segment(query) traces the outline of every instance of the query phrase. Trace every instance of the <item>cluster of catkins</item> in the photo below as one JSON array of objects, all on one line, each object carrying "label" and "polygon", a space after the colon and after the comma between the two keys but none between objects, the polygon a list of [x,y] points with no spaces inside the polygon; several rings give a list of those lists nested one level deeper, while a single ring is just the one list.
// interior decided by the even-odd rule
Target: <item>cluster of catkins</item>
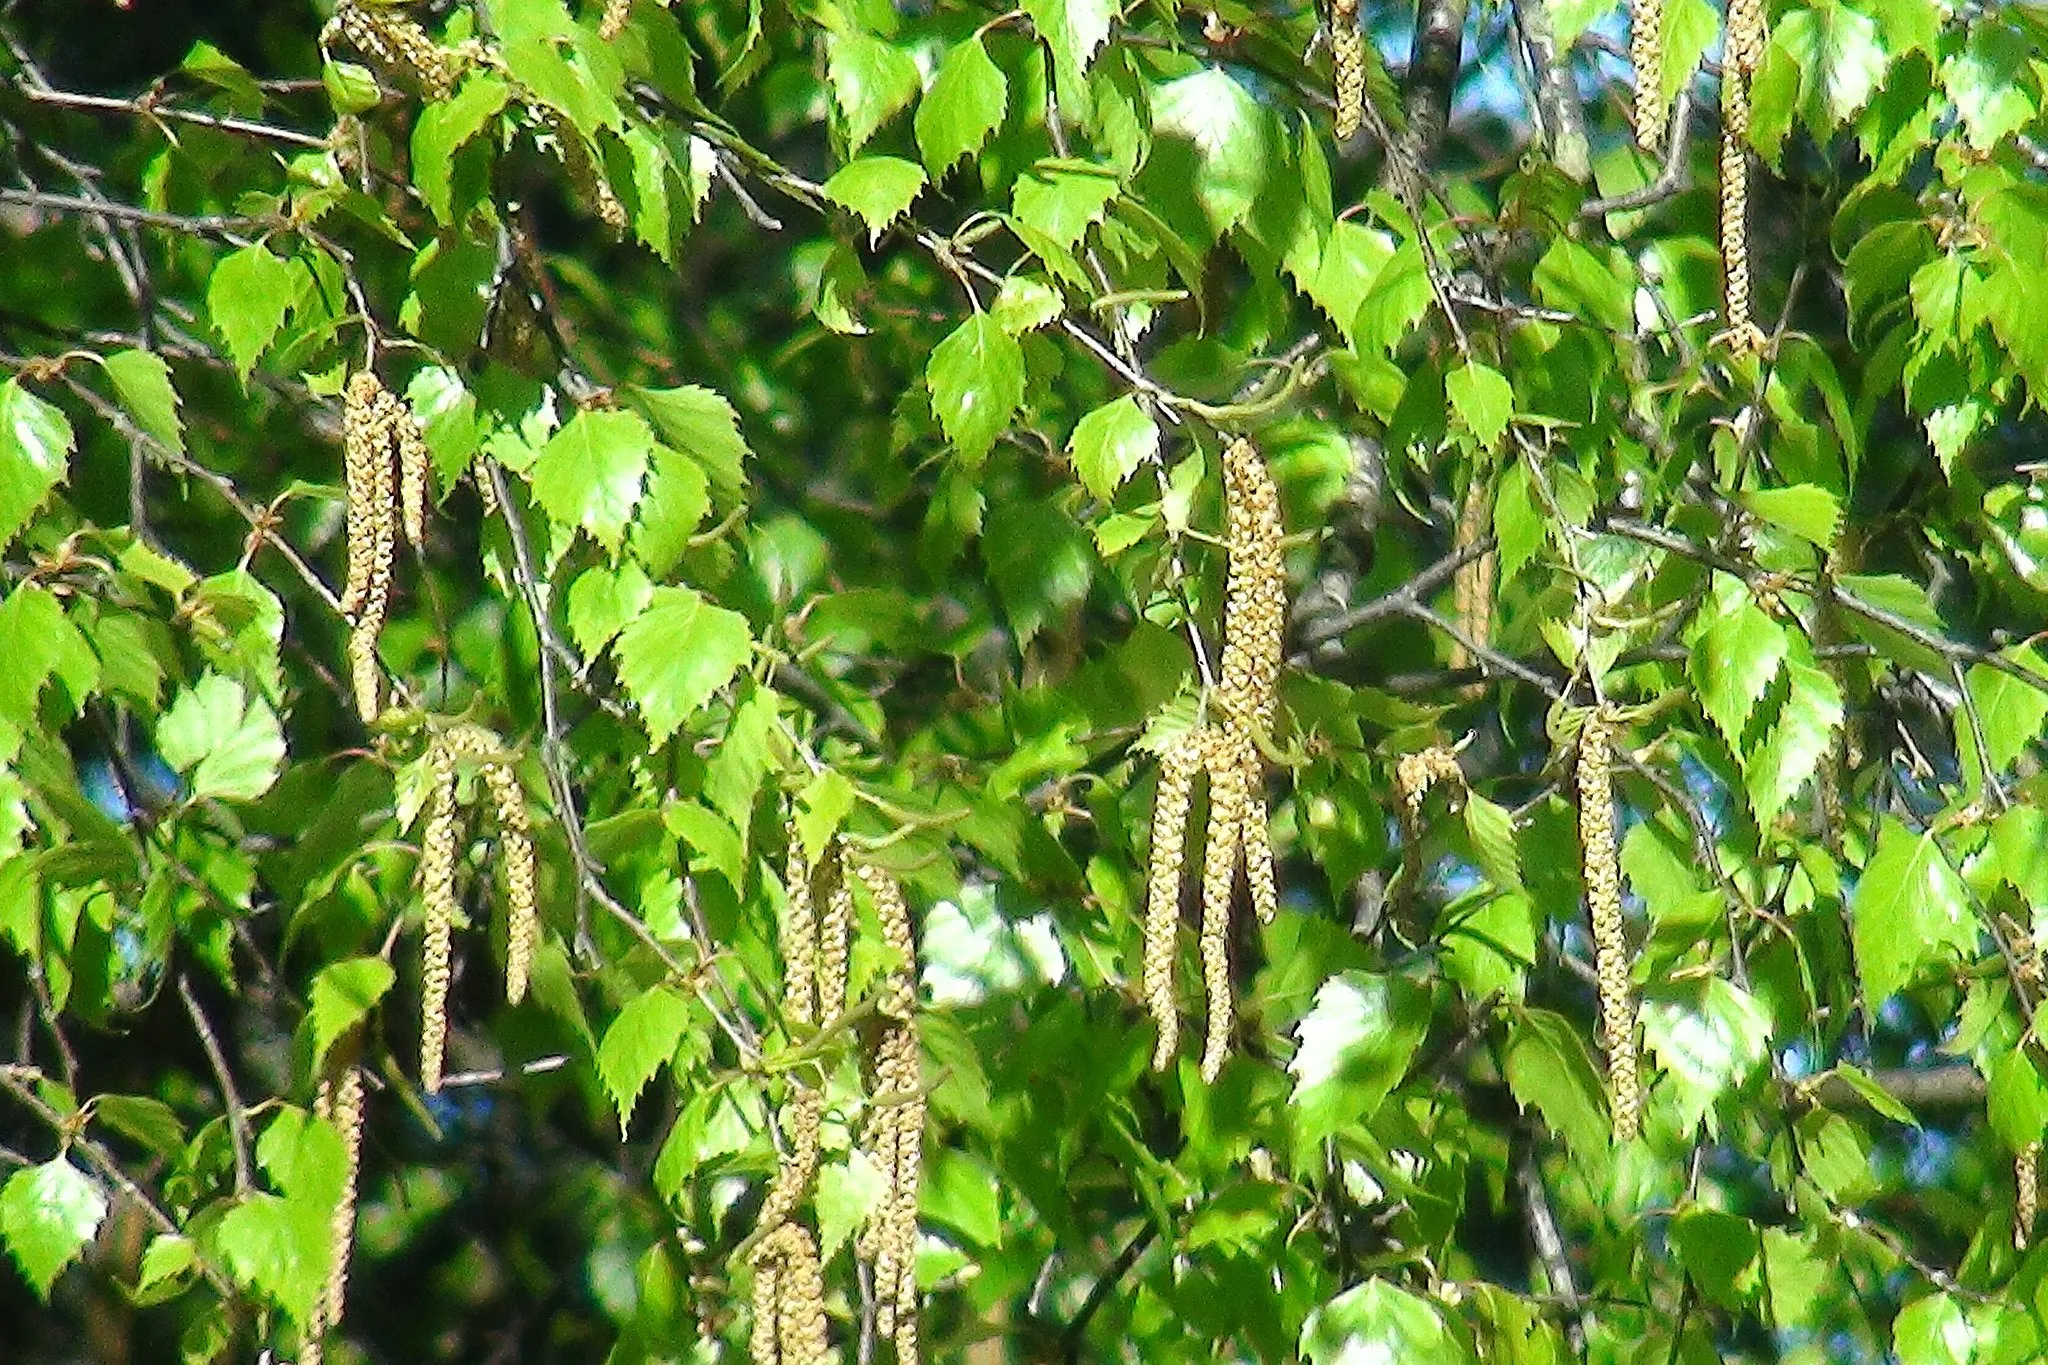
[{"label": "cluster of catkins", "polygon": [[1201,1075],[1213,1081],[1227,1055],[1234,1014],[1228,954],[1232,900],[1240,864],[1254,910],[1263,923],[1273,920],[1278,900],[1258,739],[1272,731],[1287,605],[1279,500],[1270,473],[1253,442],[1239,437],[1224,452],[1228,561],[1221,678],[1209,705],[1214,718],[1176,738],[1165,748],[1155,801],[1145,921],[1142,978],[1146,1003],[1158,1029],[1153,1068],[1164,1070],[1178,1051],[1179,1011],[1173,983],[1183,874],[1188,850],[1187,824],[1196,774],[1207,773],[1209,813],[1203,844],[1200,946],[1208,1012]]},{"label": "cluster of catkins", "polygon": [[1366,88],[1367,72],[1364,36],[1360,28],[1358,0],[1329,0],[1329,31],[1331,46],[1335,110],[1334,133],[1340,142],[1355,136],[1361,126]]},{"label": "cluster of catkins", "polygon": [[[884,869],[848,859],[842,842],[834,839],[818,867],[810,865],[798,835],[791,831],[786,871],[787,903],[779,938],[784,964],[783,1013],[787,1023],[822,1032],[843,1025],[848,991],[849,939],[855,912],[851,875],[868,893],[890,958],[875,1001],[881,1028],[868,1064],[868,1101],[860,1142],[885,1179],[884,1190],[858,1241],[859,1255],[870,1265],[878,1333],[892,1340],[899,1365],[918,1359],[918,1303],[915,1280],[916,1218],[925,1109],[916,1003],[916,951],[908,907],[898,884]],[[750,1345],[754,1365],[822,1365],[830,1350],[818,1240],[798,1216],[817,1175],[825,1102],[822,1079],[794,1067],[777,1121],[783,1138],[783,1158],[760,1212],[747,1257],[754,1276],[754,1317]]]},{"label": "cluster of catkins", "polygon": [[392,5],[341,0],[321,37],[324,46],[338,38],[387,69],[407,73],[430,100],[444,100],[452,94],[463,67],[454,54],[436,44],[417,22]]},{"label": "cluster of catkins", "polygon": [[457,723],[437,732],[428,750],[430,784],[424,812],[426,822],[419,865],[424,919],[422,974],[421,1085],[428,1093],[438,1092],[442,1081],[447,1031],[447,999],[452,976],[453,934],[459,914],[455,875],[460,827],[457,764],[465,759],[475,762],[493,807],[504,865],[507,914],[506,999],[514,1005],[524,999],[539,932],[536,860],[523,789],[507,752],[494,734],[473,724]]},{"label": "cluster of catkins", "polygon": [[332,1125],[343,1140],[344,1158],[342,1192],[329,1222],[330,1266],[327,1282],[314,1307],[298,1360],[300,1365],[321,1365],[325,1334],[341,1324],[349,1263],[352,1252],[364,1117],[364,1077],[356,1058],[360,1047],[360,1030],[352,1030],[349,1036],[336,1042],[317,1090],[314,1115]]},{"label": "cluster of catkins", "polygon": [[424,544],[429,455],[419,423],[405,402],[388,390],[374,372],[364,370],[351,377],[346,388],[343,421],[347,513],[346,528],[347,578],[339,606],[352,625],[348,648],[352,685],[358,711],[365,722],[375,721],[382,705],[377,646],[389,607],[399,531],[418,549]]},{"label": "cluster of catkins", "polygon": [[1611,772],[1618,719],[1612,707],[1603,703],[1587,714],[1579,741],[1576,773],[1583,877],[1590,914],[1603,1045],[1605,1049],[1613,1131],[1618,1141],[1631,1141],[1640,1133],[1643,1095],[1638,1058],[1630,958],[1624,927],[1618,841]]}]

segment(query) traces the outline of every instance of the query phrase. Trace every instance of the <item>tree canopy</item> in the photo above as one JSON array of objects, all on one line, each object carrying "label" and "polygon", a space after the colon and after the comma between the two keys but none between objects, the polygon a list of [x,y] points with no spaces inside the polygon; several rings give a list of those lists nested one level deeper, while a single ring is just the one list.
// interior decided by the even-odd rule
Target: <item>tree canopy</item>
[{"label": "tree canopy", "polygon": [[1905,0],[1177,4],[1172,0],[479,0],[13,2],[0,9],[0,1237],[0,1354],[21,1361],[868,1361],[2023,1362],[2048,1358],[2036,1216],[2048,1059],[2034,1016],[2048,987],[2048,460],[2048,20],[2033,6]]}]

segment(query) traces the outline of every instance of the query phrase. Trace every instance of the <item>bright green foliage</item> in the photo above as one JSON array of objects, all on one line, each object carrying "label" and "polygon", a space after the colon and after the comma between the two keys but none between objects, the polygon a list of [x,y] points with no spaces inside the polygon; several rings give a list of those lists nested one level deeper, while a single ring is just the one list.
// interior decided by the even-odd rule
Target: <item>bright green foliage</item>
[{"label": "bright green foliage", "polygon": [[[805,1087],[824,1097],[816,1174],[796,1216],[818,1237],[838,1356],[890,1365],[855,1266],[888,1193],[868,1058],[894,953],[866,890],[854,906],[843,1018],[786,1017],[793,862],[881,866],[902,884],[915,928],[925,1124],[917,1257],[925,1354],[939,1361],[2006,1362],[2048,1359],[2047,1227],[2016,1240],[2015,1157],[2047,1135],[2048,435],[2048,22],[2027,6],[1824,0],[1772,4],[1750,98],[1748,224],[1764,355],[1732,355],[1721,334],[1717,3],[1667,0],[1657,84],[1693,107],[1674,176],[1634,149],[1614,62],[1615,0],[1472,8],[1448,88],[1408,49],[1412,7],[1365,4],[1365,131],[1332,138],[1327,5],[442,0],[432,5],[159,1],[0,11],[0,1124],[0,1355],[10,1362],[303,1359],[327,1280],[349,1148],[330,1114],[343,1063],[367,1082],[356,1248],[328,1360],[741,1360],[752,1328],[750,1238]],[[1204,1085],[1193,923],[1174,941],[1183,1053],[1154,1073],[1143,958],[1160,755],[1199,724],[1248,735],[1260,757],[1280,913],[1255,926],[1242,888],[1227,933],[1231,1057]],[[1644,1100],[1641,1139],[1615,1143],[1585,904],[1576,742],[1600,704],[1614,721],[1613,812]],[[1253,439],[1279,489],[1289,622],[1274,720],[1251,724],[1221,689],[1231,560],[1221,452]],[[385,508],[349,503],[343,399],[365,366],[412,409],[425,444],[420,536],[352,547]],[[421,1092],[422,922],[453,897],[444,1088]],[[435,745],[454,751],[455,828],[434,829]],[[1434,750],[1440,779],[1409,807],[1398,765]],[[1196,783],[1187,862],[1199,882],[1209,797]],[[529,876],[540,925],[529,956],[514,913]],[[350,34],[403,21],[418,42],[356,45]]]}]

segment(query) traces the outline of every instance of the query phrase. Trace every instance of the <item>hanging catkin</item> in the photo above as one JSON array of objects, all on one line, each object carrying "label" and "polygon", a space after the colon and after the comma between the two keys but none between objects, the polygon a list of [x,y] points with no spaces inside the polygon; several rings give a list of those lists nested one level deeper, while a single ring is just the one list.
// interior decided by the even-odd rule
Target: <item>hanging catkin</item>
[{"label": "hanging catkin", "polygon": [[1334,130],[1338,142],[1349,141],[1361,127],[1366,87],[1365,39],[1359,25],[1358,0],[1331,0],[1329,11],[1329,28],[1331,44],[1335,111]]},{"label": "hanging catkin", "polygon": [[536,861],[525,802],[525,791],[509,763],[494,759],[481,764],[481,773],[492,797],[505,872],[507,945],[505,997],[509,1004],[519,1004],[524,998],[539,932]]},{"label": "hanging catkin", "polygon": [[754,1254],[754,1318],[749,1347],[755,1365],[823,1365],[829,1352],[822,1272],[818,1248],[809,1230],[797,1222],[787,1220],[763,1237]]},{"label": "hanging catkin", "polygon": [[918,1300],[915,1276],[918,1194],[921,1177],[921,1146],[925,1115],[916,996],[917,963],[915,942],[907,904],[894,878],[877,866],[860,862],[855,869],[874,906],[886,946],[894,959],[883,979],[878,1004],[884,1028],[872,1062],[872,1091],[862,1141],[886,1179],[886,1188],[861,1237],[860,1251],[872,1266],[878,1332],[893,1339],[898,1365],[911,1365],[918,1357]]},{"label": "hanging catkin", "polygon": [[1235,1015],[1228,951],[1233,893],[1243,843],[1242,834],[1248,801],[1247,775],[1257,776],[1256,756],[1241,752],[1250,746],[1236,737],[1212,730],[1209,734],[1209,790],[1210,814],[1205,842],[1202,884],[1202,915],[1199,943],[1207,1011],[1205,1042],[1200,1068],[1204,1081],[1214,1081],[1227,1055]]},{"label": "hanging catkin", "polygon": [[[1467,558],[1456,570],[1453,581],[1454,610],[1458,625],[1474,646],[1483,649],[1491,644],[1494,603],[1497,587],[1497,553],[1491,549]],[[1476,469],[1466,489],[1455,530],[1452,549],[1463,554],[1487,538],[1494,505],[1485,473]],[[1471,648],[1462,639],[1453,642],[1450,664],[1453,669],[1463,669],[1474,662]],[[1482,688],[1476,684],[1465,695],[1477,696]]]},{"label": "hanging catkin", "polygon": [[1603,1044],[1606,1053],[1613,1131],[1618,1141],[1632,1141],[1639,1133],[1643,1101],[1635,1036],[1635,1013],[1623,916],[1611,767],[1617,724],[1611,707],[1601,705],[1588,714],[1580,737],[1577,770],[1582,866],[1592,930]]},{"label": "hanging catkin", "polygon": [[2015,1159],[2015,1186],[2016,1192],[2015,1223],[2013,1235],[2015,1249],[2024,1251],[2030,1243],[2038,1214],[2039,1186],[2039,1160],[2043,1144],[2037,1141],[2024,1146]]},{"label": "hanging catkin", "polygon": [[431,100],[442,100],[451,95],[460,70],[452,55],[438,46],[418,23],[389,4],[361,4],[354,0],[340,0],[322,40],[338,35],[357,51],[388,68],[408,72]]},{"label": "hanging catkin", "polygon": [[[328,1278],[308,1320],[298,1359],[301,1365],[322,1365],[325,1335],[341,1325],[348,1270],[353,1245],[364,1111],[364,1090],[361,1070],[351,1061],[337,1065],[330,1060],[330,1074],[321,1079],[315,1096],[314,1115],[330,1124],[342,1140],[344,1157],[342,1189],[329,1223],[330,1264]],[[354,1036],[335,1046],[352,1057],[357,1044]]]},{"label": "hanging catkin", "polygon": [[1662,28],[1664,9],[1663,0],[1630,0],[1630,57],[1634,70],[1633,128],[1638,147],[1652,154],[1661,154],[1668,134],[1669,107],[1662,90]]},{"label": "hanging catkin", "polygon": [[343,423],[346,488],[348,499],[346,527],[348,576],[341,599],[341,610],[353,620],[348,649],[352,687],[359,715],[366,722],[375,720],[381,708],[381,688],[376,647],[389,606],[399,518],[397,503],[397,446],[388,393],[374,372],[362,371],[352,377],[345,392]]},{"label": "hanging catkin", "polygon": [[447,1001],[452,973],[452,935],[458,909],[455,888],[455,866],[459,816],[456,798],[455,757],[444,744],[436,744],[429,750],[430,780],[426,826],[419,865],[424,921],[422,967],[421,1086],[430,1094],[438,1092],[441,1084],[447,1032]]},{"label": "hanging catkin", "polygon": [[1176,941],[1187,847],[1187,827],[1194,777],[1203,762],[1203,731],[1193,730],[1177,738],[1163,753],[1154,807],[1142,964],[1142,983],[1146,1004],[1157,1028],[1153,1068],[1164,1071],[1177,1051],[1179,1018],[1173,980]]},{"label": "hanging catkin", "polygon": [[611,42],[623,33],[630,19],[632,0],[606,0],[601,17],[598,31],[600,38]]},{"label": "hanging catkin", "polygon": [[1739,354],[1755,354],[1766,348],[1767,337],[1753,319],[1749,223],[1749,176],[1750,82],[1762,59],[1766,38],[1763,0],[1728,0],[1721,85],[1722,123],[1719,147],[1719,244],[1723,270],[1725,335],[1732,350]]}]

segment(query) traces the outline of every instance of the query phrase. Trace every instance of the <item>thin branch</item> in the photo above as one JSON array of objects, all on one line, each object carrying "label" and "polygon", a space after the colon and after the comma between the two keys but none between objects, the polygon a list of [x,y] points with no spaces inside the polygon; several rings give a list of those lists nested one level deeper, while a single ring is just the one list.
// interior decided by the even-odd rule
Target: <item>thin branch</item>
[{"label": "thin branch", "polygon": [[193,235],[221,237],[239,244],[247,240],[239,234],[272,230],[283,225],[279,219],[265,217],[206,215],[185,215],[145,209],[130,205],[38,191],[0,188],[0,204],[14,204],[59,216],[76,215],[118,220]]},{"label": "thin branch", "polygon": [[330,145],[328,139],[254,121],[157,104],[146,98],[130,100],[32,86],[24,92],[30,102],[58,107],[120,113],[151,119],[164,119],[248,135],[289,145],[325,150]]},{"label": "thin branch", "polygon": [[[1451,581],[1462,566],[1496,549],[1494,538],[1487,537],[1454,551],[1423,570],[1403,585],[1371,601],[1337,615],[1307,622],[1297,631],[1296,646],[1305,651],[1339,638],[1353,630],[1388,616],[1402,614]],[[1300,665],[1305,662],[1305,656],[1297,655],[1291,662]]]},{"label": "thin branch", "polygon": [[1665,162],[1657,177],[1648,184],[1630,192],[1586,201],[1581,207],[1581,216],[1593,218],[1621,212],[1643,209],[1683,192],[1690,187],[1688,140],[1693,103],[1689,88],[1681,88],[1675,100],[1669,130]]},{"label": "thin branch", "polygon": [[1062,1334],[1062,1358],[1070,1365],[1076,1365],[1083,1359],[1086,1333],[1089,1324],[1135,1265],[1158,1232],[1156,1225],[1148,1220],[1130,1238],[1091,1288],[1089,1295]]},{"label": "thin branch", "polygon": [[1532,1144],[1525,1143],[1516,1167],[1517,1182],[1522,1191],[1525,1219],[1532,1243],[1549,1284],[1549,1291],[1562,1302],[1569,1319],[1567,1329],[1575,1356],[1584,1354],[1584,1306],[1566,1246]]},{"label": "thin branch", "polygon": [[247,1195],[253,1187],[253,1172],[246,1116],[226,1058],[210,1023],[191,990],[188,977],[180,971],[176,984],[178,993],[197,1032],[222,1092],[233,1152],[235,1189],[238,1196]]}]

